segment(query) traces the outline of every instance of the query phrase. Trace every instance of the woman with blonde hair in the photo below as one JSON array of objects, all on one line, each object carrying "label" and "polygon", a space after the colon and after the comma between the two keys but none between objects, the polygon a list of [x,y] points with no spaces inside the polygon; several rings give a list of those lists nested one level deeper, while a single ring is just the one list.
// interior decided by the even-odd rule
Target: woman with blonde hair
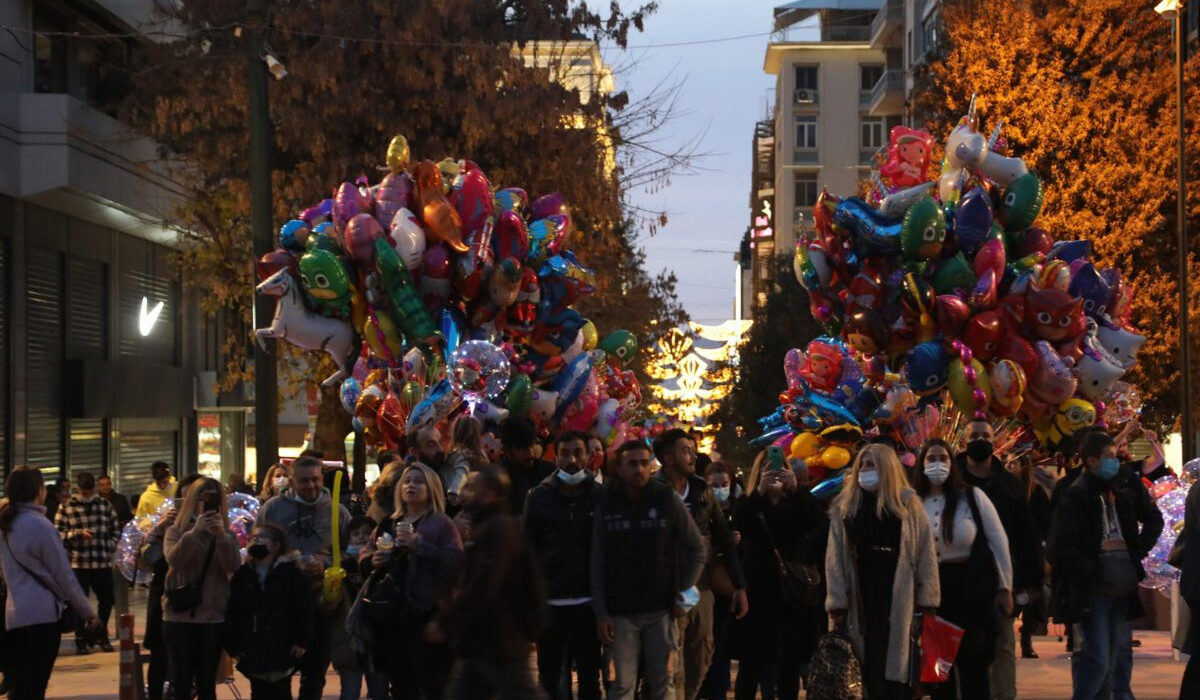
[{"label": "woman with blonde hair", "polygon": [[230,579],[240,564],[237,540],[229,529],[224,488],[217,479],[201,478],[189,488],[174,522],[164,536],[163,551],[168,567],[165,583],[164,636],[170,662],[173,690],[177,697],[186,697],[194,685],[199,700],[215,700],[216,675],[221,650],[222,634],[230,591]]},{"label": "woman with blonde hair", "polygon": [[901,463],[893,448],[879,443],[864,446],[847,472],[842,490],[831,506],[829,541],[825,561],[827,581],[826,607],[836,627],[849,633],[863,662],[864,684],[868,700],[906,698],[910,674],[910,635],[918,609],[924,613],[935,611],[940,602],[940,588],[933,534],[922,501],[908,485]]},{"label": "woman with blonde hair", "polygon": [[475,471],[488,464],[489,460],[484,450],[482,440],[482,428],[480,422],[472,416],[464,414],[457,417],[451,425],[451,437],[449,453],[441,475],[447,495],[453,508],[457,506],[458,498],[470,472]]},{"label": "woman with blonde hair", "polygon": [[445,644],[428,641],[424,631],[445,604],[463,558],[463,545],[457,529],[445,512],[445,498],[440,479],[433,469],[417,461],[403,470],[394,490],[395,510],[381,521],[370,541],[363,548],[360,560],[365,580],[363,596],[377,600],[388,599],[396,602],[389,614],[375,609],[371,623],[374,640],[371,650],[375,667],[387,670],[394,698],[441,698],[450,667],[450,654]]},{"label": "woman with blonde hair", "polygon": [[258,498],[262,503],[273,497],[281,494],[290,485],[290,476],[287,468],[281,464],[277,463],[270,467],[263,480]]}]

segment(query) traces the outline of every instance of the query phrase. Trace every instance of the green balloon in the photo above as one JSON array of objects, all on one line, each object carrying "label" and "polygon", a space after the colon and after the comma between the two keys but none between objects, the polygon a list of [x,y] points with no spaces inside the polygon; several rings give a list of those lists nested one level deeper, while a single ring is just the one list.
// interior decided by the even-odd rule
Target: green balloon
[{"label": "green balloon", "polygon": [[605,352],[610,359],[614,359],[624,368],[628,368],[635,358],[638,350],[636,336],[628,330],[619,330],[606,335],[596,347]]},{"label": "green balloon", "polygon": [[1015,179],[1005,190],[998,209],[998,219],[1008,231],[1023,231],[1031,226],[1039,214],[1043,204],[1043,185],[1034,173],[1030,172]]},{"label": "green balloon", "polygon": [[513,416],[524,416],[528,414],[531,404],[532,385],[529,376],[524,374],[519,374],[511,379],[508,386],[506,406]]},{"label": "green balloon", "polygon": [[910,261],[935,259],[940,253],[946,236],[945,217],[941,208],[932,197],[926,196],[911,206],[905,215],[901,229],[901,244],[904,257]]},{"label": "green balloon", "polygon": [[956,289],[972,290],[976,280],[974,272],[960,251],[952,257],[942,261],[933,274],[932,283],[937,294],[950,294]]}]

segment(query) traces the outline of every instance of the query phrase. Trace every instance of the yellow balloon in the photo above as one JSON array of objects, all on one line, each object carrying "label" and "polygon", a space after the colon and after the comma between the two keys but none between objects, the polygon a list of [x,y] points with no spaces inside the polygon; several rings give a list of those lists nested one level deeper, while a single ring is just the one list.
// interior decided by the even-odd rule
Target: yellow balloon
[{"label": "yellow balloon", "polygon": [[387,165],[392,172],[397,173],[407,170],[410,162],[411,154],[409,144],[405,136],[401,135],[396,135],[391,140],[388,146],[386,154],[386,161]]},{"label": "yellow balloon", "polygon": [[586,320],[580,331],[583,339],[583,348],[584,352],[593,350],[597,347],[598,341],[598,332],[593,322]]},{"label": "yellow balloon", "polygon": [[847,465],[851,459],[850,453],[847,449],[837,446],[832,446],[823,450],[821,454],[821,460],[823,464],[827,469],[836,470],[841,469]]},{"label": "yellow balloon", "polygon": [[[375,316],[378,320],[379,328],[377,334],[376,329],[369,319],[365,322],[362,334],[372,353],[379,357],[385,358],[389,356],[400,357],[403,349],[398,328],[393,320],[387,313],[377,312]],[[383,336],[383,341],[379,338],[381,332]]]},{"label": "yellow balloon", "polygon": [[820,439],[816,434],[804,432],[797,435],[790,444],[789,457],[793,458],[808,459],[817,454],[819,447]]}]

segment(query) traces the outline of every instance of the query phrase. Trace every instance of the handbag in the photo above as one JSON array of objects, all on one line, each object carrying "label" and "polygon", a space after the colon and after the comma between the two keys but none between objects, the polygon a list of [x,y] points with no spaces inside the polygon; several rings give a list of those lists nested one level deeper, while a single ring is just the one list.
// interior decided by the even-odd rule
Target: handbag
[{"label": "handbag", "polygon": [[60,609],[59,622],[59,631],[64,632],[76,632],[82,629],[83,621],[76,610],[59,597],[58,593],[43,580],[40,576],[29,569],[17,558],[9,543],[7,536],[4,536],[5,544],[13,561],[29,576],[54,597]]},{"label": "handbag", "polygon": [[862,700],[864,693],[861,665],[856,655],[851,638],[839,630],[822,635],[809,663],[810,669],[805,686],[807,700]]},{"label": "handbag", "polygon": [[976,535],[968,556],[967,569],[971,574],[966,579],[971,582],[971,596],[983,600],[993,601],[999,589],[999,577],[984,526],[973,487],[967,487],[965,494],[972,516],[976,524]]},{"label": "handbag", "polygon": [[798,608],[816,605],[819,601],[821,577],[819,570],[815,565],[785,560],[776,545],[764,513],[758,512],[758,518],[763,528],[767,542],[773,553],[779,568],[781,595],[785,603],[791,607]]},{"label": "handbag", "polygon": [[198,578],[194,581],[179,587],[165,591],[168,606],[172,611],[181,613],[189,611],[194,618],[196,611],[203,601],[203,593],[202,588],[215,550],[216,540],[210,544],[205,560]]},{"label": "handbag", "polygon": [[407,599],[402,588],[393,576],[391,571],[385,574],[375,571],[368,578],[363,587],[360,602],[364,619],[372,626],[386,626],[395,624],[402,620],[407,610]]}]

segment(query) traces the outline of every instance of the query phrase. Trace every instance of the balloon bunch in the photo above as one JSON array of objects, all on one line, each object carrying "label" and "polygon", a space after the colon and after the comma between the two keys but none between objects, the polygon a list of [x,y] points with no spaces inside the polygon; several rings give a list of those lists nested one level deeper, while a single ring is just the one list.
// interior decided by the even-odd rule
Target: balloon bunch
[{"label": "balloon bunch", "polygon": [[471,160],[413,161],[406,138],[396,135],[387,148],[387,174],[374,186],[364,177],[338,185],[332,197],[304,210],[280,228],[279,247],[258,260],[259,292],[279,299],[272,324],[255,332],[259,339],[279,337],[302,349],[327,352],[339,369],[322,384],[339,387],[340,400],[370,445],[398,448],[408,430],[443,421],[462,406],[484,422],[499,422],[510,414],[531,415],[547,429],[589,430],[613,445],[627,428],[623,420],[640,401],[640,390],[629,366],[638,352],[635,336],[624,330],[600,338],[594,325],[572,307],[594,291],[594,275],[567,246],[575,232],[569,208],[559,192],[533,199],[521,188],[494,189],[483,170]]},{"label": "balloon bunch", "polygon": [[[176,500],[168,497],[153,514],[143,516],[130,521],[123,528],[114,557],[116,569],[131,583],[149,583],[150,574],[138,567],[138,557],[148,536],[162,521],[168,512],[176,506]],[[253,528],[260,504],[256,497],[240,493],[232,493],[226,496],[226,506],[231,532],[235,533],[243,558],[248,545],[250,532]]]},{"label": "balloon bunch", "polygon": [[[943,389],[964,415],[1015,420],[1030,432],[1044,451],[1064,450],[1076,432],[1113,414],[1107,405],[1131,406],[1130,387],[1119,380],[1132,365],[1145,339],[1130,326],[1131,290],[1117,269],[1101,269],[1092,259],[1088,240],[1056,240],[1035,223],[1043,205],[1043,185],[1021,160],[1007,155],[997,127],[989,138],[977,130],[974,103],[949,136],[939,177],[928,176],[931,135],[904,127],[893,129],[888,160],[874,178],[874,190],[866,200],[821,194],[814,209],[814,225],[797,244],[793,269],[810,297],[812,315],[846,343],[840,346],[825,338],[815,342],[837,351],[807,352],[813,372],[797,395],[790,373],[788,404],[796,403],[808,421],[826,427],[852,418],[860,427],[894,426],[910,412],[944,402]],[[858,367],[856,384],[822,374],[824,367]],[[834,400],[837,410],[819,404]]]},{"label": "balloon bunch", "polygon": [[1180,570],[1166,562],[1184,525],[1185,503],[1189,491],[1200,477],[1200,459],[1194,459],[1185,464],[1180,477],[1170,476],[1162,477],[1150,485],[1150,491],[1164,519],[1164,527],[1159,539],[1143,561],[1146,577],[1140,584],[1145,587],[1164,590],[1170,587],[1171,583],[1179,580]]}]

